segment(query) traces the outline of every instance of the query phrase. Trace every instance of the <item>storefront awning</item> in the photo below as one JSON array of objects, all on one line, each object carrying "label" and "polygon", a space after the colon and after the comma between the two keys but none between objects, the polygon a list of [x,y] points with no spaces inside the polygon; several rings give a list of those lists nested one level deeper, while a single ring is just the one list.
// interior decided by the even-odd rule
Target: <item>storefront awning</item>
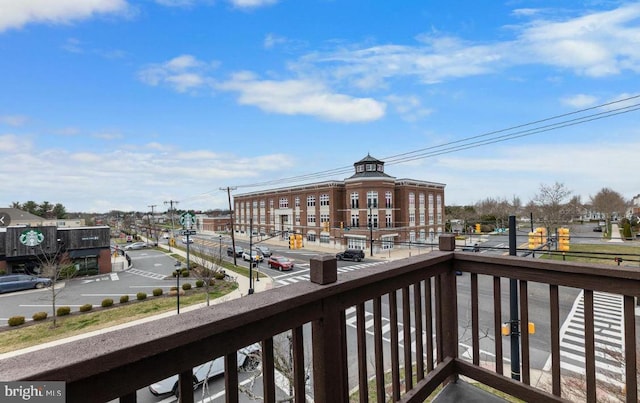
[{"label": "storefront awning", "polygon": [[98,256],[100,253],[101,248],[88,248],[90,249],[84,249],[72,250],[68,251],[70,258],[75,258],[91,256]]}]

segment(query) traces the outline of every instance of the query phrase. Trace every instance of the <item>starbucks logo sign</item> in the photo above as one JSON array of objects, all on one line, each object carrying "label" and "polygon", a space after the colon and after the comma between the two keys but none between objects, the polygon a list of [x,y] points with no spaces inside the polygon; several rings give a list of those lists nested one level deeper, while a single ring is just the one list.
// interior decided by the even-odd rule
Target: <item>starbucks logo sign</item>
[{"label": "starbucks logo sign", "polygon": [[41,244],[44,239],[44,236],[41,231],[37,230],[30,229],[22,232],[19,238],[20,242],[24,245],[29,247],[33,247]]}]

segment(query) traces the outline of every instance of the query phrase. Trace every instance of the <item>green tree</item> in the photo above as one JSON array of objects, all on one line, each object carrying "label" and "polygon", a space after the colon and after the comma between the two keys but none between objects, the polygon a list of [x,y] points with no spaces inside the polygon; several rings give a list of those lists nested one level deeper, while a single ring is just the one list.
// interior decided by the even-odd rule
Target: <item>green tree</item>
[{"label": "green tree", "polygon": [[46,218],[50,218],[50,211],[51,211],[53,207],[51,203],[47,201],[44,201],[38,206],[36,214],[41,217]]},{"label": "green tree", "polygon": [[52,210],[54,217],[58,219],[62,219],[67,218],[67,214],[66,209],[61,203],[56,203]]},{"label": "green tree", "polygon": [[37,215],[38,208],[38,204],[34,201],[30,200],[21,205],[23,210],[35,215]]}]

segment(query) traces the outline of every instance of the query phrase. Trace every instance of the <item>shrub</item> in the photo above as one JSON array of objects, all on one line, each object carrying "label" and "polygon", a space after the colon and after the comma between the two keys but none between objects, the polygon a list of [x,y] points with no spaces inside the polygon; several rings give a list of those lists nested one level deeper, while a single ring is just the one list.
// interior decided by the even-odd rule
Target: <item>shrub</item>
[{"label": "shrub", "polygon": [[11,326],[17,326],[21,325],[25,323],[25,317],[23,316],[13,316],[8,319],[8,325]]},{"label": "shrub", "polygon": [[35,321],[40,321],[46,319],[48,315],[47,312],[43,312],[37,312],[33,314],[32,319]]},{"label": "shrub", "polygon": [[79,311],[82,312],[87,312],[92,310],[93,308],[92,304],[84,304],[79,307]]},{"label": "shrub", "polygon": [[114,302],[113,299],[108,298],[103,300],[102,299],[101,306],[104,307],[108,307],[112,306]]},{"label": "shrub", "polygon": [[182,277],[188,277],[190,273],[188,269],[184,268],[186,269],[182,269],[181,274]]},{"label": "shrub", "polygon": [[191,289],[192,287],[193,286],[189,283],[186,283],[182,285],[182,289],[186,291]]},{"label": "shrub", "polygon": [[631,239],[632,237],[631,225],[629,222],[625,222],[623,228],[623,237],[626,239]]},{"label": "shrub", "polygon": [[138,292],[136,295],[137,300],[145,300],[147,298],[147,294],[143,292]]},{"label": "shrub", "polygon": [[157,289],[153,289],[152,294],[153,292],[153,296],[161,296],[163,294],[163,290],[160,288],[155,288]]},{"label": "shrub", "polygon": [[170,288],[170,291],[177,291],[178,289],[178,287],[174,286]]},{"label": "shrub", "polygon": [[225,275],[225,273],[223,272],[216,272],[214,275],[214,279],[220,280],[224,279]]},{"label": "shrub", "polygon": [[173,277],[177,277],[178,271],[176,270],[175,269],[172,273],[172,275]]},{"label": "shrub", "polygon": [[59,278],[64,279],[69,279],[74,277],[77,271],[75,266],[73,265],[68,265],[66,266],[61,268],[58,273]]},{"label": "shrub", "polygon": [[67,306],[63,306],[58,308],[57,308],[56,312],[57,316],[65,316],[70,314],[71,312],[71,308]]},{"label": "shrub", "polygon": [[123,303],[127,303],[129,300],[129,296],[127,295],[123,295],[120,297],[120,301],[121,305]]},{"label": "shrub", "polygon": [[197,288],[200,288],[204,286],[204,281],[200,279],[198,280],[197,280],[195,284]]}]

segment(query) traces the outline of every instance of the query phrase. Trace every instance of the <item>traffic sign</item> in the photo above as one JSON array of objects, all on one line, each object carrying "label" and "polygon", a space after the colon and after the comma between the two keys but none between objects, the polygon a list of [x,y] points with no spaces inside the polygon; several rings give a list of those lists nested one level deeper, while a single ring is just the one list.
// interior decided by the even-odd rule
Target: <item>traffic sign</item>
[{"label": "traffic sign", "polygon": [[196,230],[182,230],[181,233],[183,235],[194,235],[196,234]]}]

